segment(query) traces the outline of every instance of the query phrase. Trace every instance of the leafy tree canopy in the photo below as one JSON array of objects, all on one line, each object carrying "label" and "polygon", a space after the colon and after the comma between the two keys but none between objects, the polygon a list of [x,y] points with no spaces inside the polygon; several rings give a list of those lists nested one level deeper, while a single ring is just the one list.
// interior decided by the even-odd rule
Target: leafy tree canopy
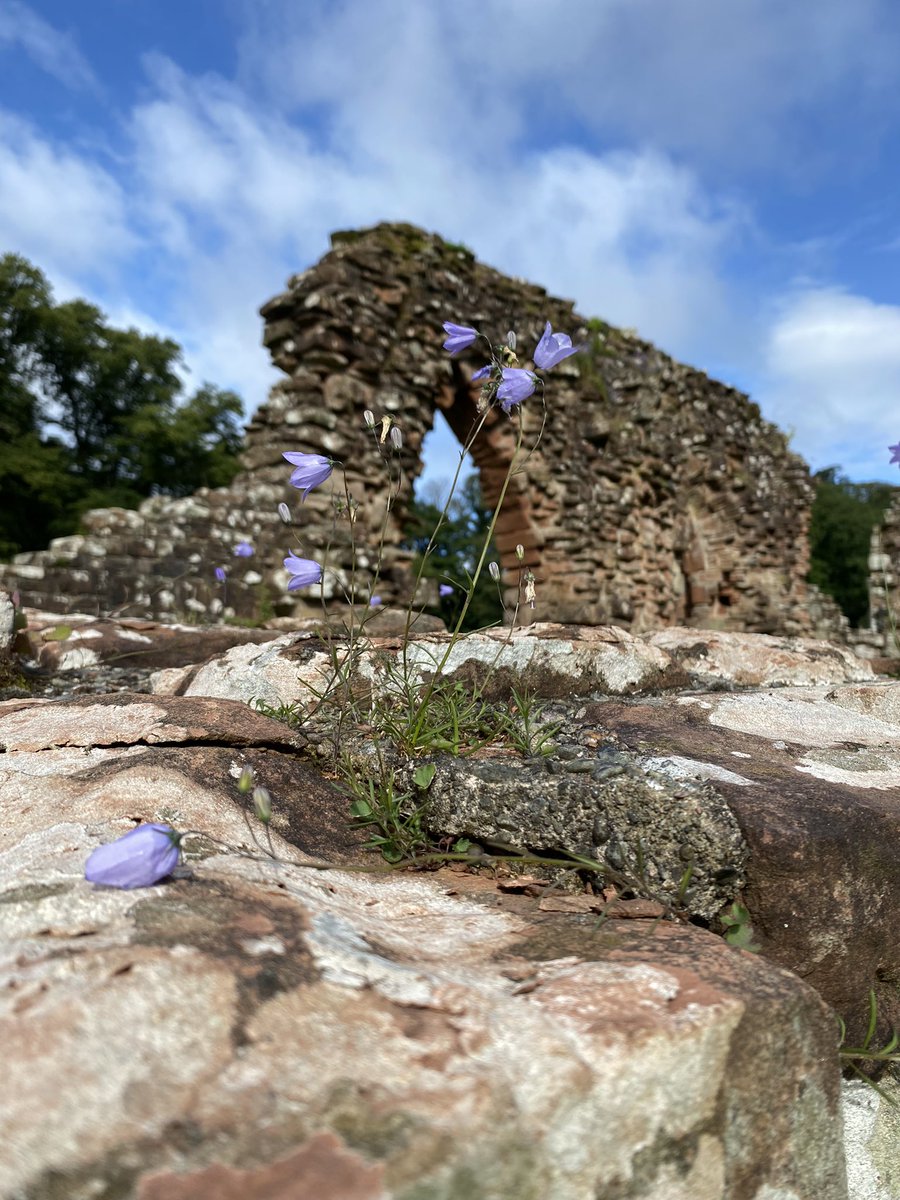
[{"label": "leafy tree canopy", "polygon": [[834,598],[853,625],[860,626],[868,614],[868,562],[871,533],[898,492],[895,486],[883,483],[853,483],[839,473],[840,467],[830,467],[815,473],[816,492],[810,526],[810,562],[809,581]]},{"label": "leafy tree canopy", "polygon": [[237,394],[205,384],[186,400],[177,370],[182,351],[175,341],[109,326],[100,310],[82,299],[56,304],[43,273],[20,257],[9,253],[0,259],[0,557],[45,546],[51,538],[76,531],[81,514],[89,508],[113,505],[132,507],[153,494],[186,495],[200,487],[226,485],[238,469],[241,403]]}]

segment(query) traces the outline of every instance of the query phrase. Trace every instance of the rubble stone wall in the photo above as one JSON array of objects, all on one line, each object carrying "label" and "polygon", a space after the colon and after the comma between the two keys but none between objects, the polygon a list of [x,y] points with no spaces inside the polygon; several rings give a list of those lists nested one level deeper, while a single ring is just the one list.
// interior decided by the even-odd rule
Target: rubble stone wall
[{"label": "rubble stone wall", "polygon": [[[589,348],[548,372],[545,401],[535,394],[512,419],[492,410],[470,447],[488,504],[495,502],[515,452],[519,419],[525,448],[535,447],[511,482],[496,537],[508,598],[514,602],[521,569],[530,567],[537,580],[537,607],[518,618],[619,625],[638,631],[675,624],[764,632],[807,633],[808,521],[813,492],[807,467],[747,396],[675,361],[633,334],[576,314],[570,303],[479,263],[469,251],[409,225],[334,234],[332,251],[263,307],[265,345],[285,375],[247,426],[242,471],[228,489],[203,490],[186,499],[153,498],[135,512],[113,509],[87,514],[84,535],[56,540],[47,551],[18,555],[12,567],[0,568],[0,586],[19,589],[24,602],[56,611],[74,608],[158,616],[211,615],[223,602],[242,616],[308,615],[317,609],[316,589],[288,596],[281,560],[288,551],[327,562],[326,598],[337,604],[351,586],[362,603],[376,587],[385,602],[407,600],[412,586],[407,553],[397,548],[425,438],[439,409],[462,442],[478,420],[479,387],[469,381],[484,359],[477,346],[451,360],[442,349],[444,319],[476,326],[498,343],[510,328],[517,330],[523,366],[547,320]],[[321,453],[342,460],[345,470],[302,502],[289,484],[284,449]],[[404,439],[400,453],[387,456],[362,419],[366,408],[399,424]],[[335,518],[333,499],[346,493],[358,506],[353,565],[347,521]],[[234,560],[231,549],[240,539],[253,542],[255,558]],[[295,526],[287,530],[276,513],[280,501],[291,504]],[[212,570],[229,565],[225,595]],[[382,541],[381,572],[372,579]]]},{"label": "rubble stone wall", "polygon": [[898,496],[885,513],[881,525],[873,528],[870,545],[868,589],[869,593],[869,638],[875,652],[893,657],[900,657],[900,639],[897,634],[900,623],[900,496]]}]

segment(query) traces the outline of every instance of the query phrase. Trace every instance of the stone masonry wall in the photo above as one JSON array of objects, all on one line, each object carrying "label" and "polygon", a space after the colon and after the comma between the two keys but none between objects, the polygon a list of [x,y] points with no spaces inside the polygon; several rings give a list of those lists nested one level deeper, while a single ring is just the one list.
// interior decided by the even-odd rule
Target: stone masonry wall
[{"label": "stone masonry wall", "polygon": [[897,634],[900,623],[900,497],[897,497],[885,513],[881,525],[873,528],[870,546],[868,588],[869,594],[869,633],[871,642],[877,653],[900,658],[900,639]]},{"label": "stone masonry wall", "polygon": [[[386,602],[404,602],[411,589],[408,554],[398,549],[403,519],[421,463],[421,444],[439,408],[460,440],[474,427],[479,389],[469,378],[485,360],[476,347],[452,360],[442,349],[444,319],[477,326],[497,342],[515,328],[523,366],[547,320],[590,348],[548,372],[545,406],[536,394],[519,409],[526,447],[541,439],[512,485],[496,531],[508,594],[514,598],[520,567],[514,548],[520,542],[537,581],[537,607],[519,617],[646,629],[674,624],[800,634],[811,630],[806,606],[807,532],[812,493],[807,467],[747,397],[674,360],[633,335],[574,313],[572,304],[477,262],[469,251],[408,225],[382,225],[368,231],[334,234],[332,251],[263,307],[264,343],[285,375],[247,426],[242,472],[228,489],[203,490],[186,499],[153,498],[135,512],[101,510],[87,515],[84,535],[56,540],[47,551],[18,555],[12,567],[0,568],[0,586],[19,589],[24,602],[57,611],[73,608],[160,616],[211,615],[222,602],[242,616],[302,616],[318,610],[317,588],[289,597],[281,560],[288,551],[327,561],[326,598],[337,604],[354,581],[361,603],[371,594],[380,532],[386,530],[377,590]],[[346,521],[335,520],[330,485],[314,490],[303,505],[288,480],[284,449],[323,453],[345,463],[347,489],[359,506],[355,530],[358,558],[353,574]],[[488,502],[495,501],[515,448],[516,422],[494,410],[470,449]],[[394,508],[386,514],[389,478],[383,454],[362,420],[365,410],[390,415],[403,431],[402,478],[393,478]],[[239,539],[254,543],[254,559],[233,559],[230,551]],[[287,530],[275,511],[282,500],[291,504],[295,527]],[[215,565],[229,565],[226,595],[212,574]],[[334,472],[335,496],[345,494],[339,470]]]}]

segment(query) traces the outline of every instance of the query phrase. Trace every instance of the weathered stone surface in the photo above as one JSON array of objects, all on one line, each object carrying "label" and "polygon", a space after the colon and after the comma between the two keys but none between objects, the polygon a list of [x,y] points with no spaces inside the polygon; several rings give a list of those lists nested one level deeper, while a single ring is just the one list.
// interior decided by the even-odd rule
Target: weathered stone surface
[{"label": "weathered stone surface", "polygon": [[[268,865],[222,852],[195,864],[194,877],[130,894],[94,889],[79,876],[85,850],[119,818],[115,798],[93,833],[64,809],[44,808],[45,846],[60,816],[70,844],[81,836],[83,849],[63,871],[48,852],[49,884],[26,886],[4,873],[0,901],[5,947],[0,1013],[5,1075],[0,1194],[33,1200],[47,1195],[198,1196],[441,1198],[594,1200],[599,1194],[646,1200],[756,1200],[776,1195],[845,1200],[832,1018],[812,991],[797,980],[697,929],[633,920],[597,931],[594,920],[537,912],[491,890],[466,894],[466,876],[376,878],[337,871],[312,875],[296,864]],[[59,1104],[60,1078],[79,1102]]]},{"label": "weathered stone surface", "polygon": [[162,669],[182,665],[187,661],[199,663],[236,645],[265,643],[278,636],[276,631],[225,625],[189,626],[126,618],[100,618],[84,613],[59,614],[26,610],[27,624],[21,652],[42,668],[55,671],[76,670],[102,662]]},{"label": "weathered stone surface", "polygon": [[[674,624],[796,634],[838,621],[817,598],[815,621],[807,608],[808,524],[812,490],[808,469],[745,396],[672,359],[633,335],[575,313],[570,303],[478,263],[468,252],[409,225],[383,225],[360,233],[334,235],[332,251],[264,306],[265,342],[286,376],[248,425],[241,473],[230,487],[183,498],[153,497],[136,512],[110,508],[85,514],[85,534],[56,539],[46,551],[22,554],[0,572],[0,583],[20,587],[24,602],[61,610],[95,602],[98,611],[168,618],[233,611],[247,617],[315,615],[320,589],[289,595],[282,559],[298,540],[313,558],[330,546],[323,594],[340,609],[354,576],[357,601],[368,602],[382,533],[385,550],[377,587],[386,603],[407,599],[413,587],[401,532],[425,437],[440,410],[460,440],[467,440],[478,420],[479,388],[470,381],[483,356],[476,348],[452,359],[441,349],[445,317],[474,322],[495,342],[515,327],[524,359],[548,320],[586,346],[585,352],[557,366],[548,380],[547,416],[537,402],[521,407],[525,447],[534,449],[512,480],[495,532],[508,600],[514,606],[522,569],[534,571],[538,608],[520,607],[519,622],[544,619],[624,626],[636,632]],[[281,454],[285,448],[322,453],[345,463],[347,487],[358,502],[356,571],[346,524],[335,527],[328,488],[318,489],[299,507]],[[471,444],[487,504],[495,504],[515,451],[515,424],[494,408]],[[367,409],[400,425],[404,447],[392,464],[362,419]],[[287,530],[276,512],[279,502],[293,503],[295,530]],[[239,540],[254,544],[255,558],[236,561],[232,550]],[[227,586],[215,583],[214,566],[228,566]],[[385,522],[391,486],[397,497]]]},{"label": "weathered stone surface", "polygon": [[711,684],[718,680],[740,686],[806,685],[839,682],[865,681],[873,678],[872,667],[845,647],[821,640],[740,634],[732,632],[706,631],[699,635],[695,629],[671,628],[651,634],[647,639],[650,644],[665,651],[698,683]]},{"label": "weathered stone surface", "polygon": [[843,1089],[844,1136],[847,1155],[848,1184],[850,1200],[900,1200],[900,1085],[896,1079],[886,1078],[879,1082],[880,1094],[858,1078],[844,1082]]},{"label": "weathered stone surface", "polygon": [[[869,988],[876,990],[883,1029],[900,1022],[900,997],[893,981],[900,977],[900,953],[895,932],[900,922],[900,861],[895,853],[900,835],[900,725],[844,707],[827,698],[827,688],[786,688],[772,691],[730,695],[700,694],[628,702],[612,699],[587,705],[582,719],[586,726],[613,736],[655,769],[669,772],[673,779],[707,779],[727,802],[749,847],[744,896],[762,952],[812,983],[846,1020],[851,1038],[863,1037]],[[883,684],[882,710],[893,710],[899,684]]]},{"label": "weathered stone surface", "polygon": [[[477,682],[486,699],[507,698],[513,685],[548,698],[600,693],[625,694],[680,687],[769,682],[792,684],[873,680],[872,667],[844,649],[808,639],[785,640],[754,635],[724,635],[679,629],[639,638],[613,626],[591,628],[543,623],[513,630],[498,629],[465,637],[456,643],[443,662],[450,636],[437,634],[411,638],[405,658],[410,682],[430,678],[441,665],[444,678]],[[312,700],[310,686],[320,692],[331,672],[332,650],[310,634],[285,635],[264,647],[238,647],[202,666],[153,675],[151,689],[162,694],[212,695],[247,700],[257,697],[272,705]],[[371,636],[359,658],[358,676],[377,690],[391,690],[390,671],[396,670],[401,640]],[[346,641],[338,639],[332,644],[341,661],[346,655]]]},{"label": "weathered stone surface", "polygon": [[303,1197],[314,1197],[318,1200],[385,1200],[383,1166],[370,1164],[362,1155],[349,1151],[340,1138],[331,1132],[314,1134],[295,1152],[273,1163],[245,1170],[216,1165],[189,1173],[159,1172],[145,1177],[138,1188],[138,1200],[244,1200],[299,1200]]},{"label": "weathered stone surface", "polygon": [[[435,832],[474,834],[473,824],[493,820],[502,842],[604,854],[614,839],[631,876],[640,840],[642,868],[663,894],[688,858],[699,866],[688,909],[708,918],[741,887],[762,955],[743,954],[645,900],[615,900],[599,921],[603,895],[566,893],[491,873],[371,874],[343,797],[297,754],[316,726],[295,732],[226,697],[135,695],[0,704],[0,1043],[4,1048],[4,1100],[0,1107],[0,1195],[11,1200],[224,1197],[427,1200],[544,1200],[895,1200],[898,1135],[887,1109],[872,1110],[847,1090],[851,1191],[845,1182],[839,1114],[836,1019],[809,984],[847,1020],[849,1042],[860,1041],[873,986],[885,1040],[898,1011],[900,712],[900,684],[860,679],[854,661],[760,638],[742,648],[709,634],[709,652],[664,649],[618,631],[568,631],[548,653],[560,627],[524,630],[503,688],[525,679],[531,662],[551,696],[544,719],[563,722],[549,761],[437,757],[427,814]],[[90,850],[141,820],[164,820],[206,835],[188,840],[189,874],[152,888],[125,894],[86,885],[82,867]],[[233,648],[203,671],[229,660],[228,689],[257,682],[254,654],[283,660],[258,672],[281,704],[280,681],[327,666],[322,640],[313,635]],[[273,846],[281,862],[266,861],[234,784],[246,764],[274,794]],[[825,684],[725,691],[743,671],[796,684],[825,662]],[[715,690],[689,690],[675,682],[704,669]],[[593,695],[573,696],[581,678],[593,680]],[[482,640],[494,656],[506,635]],[[313,872],[309,856],[338,866]]]},{"label": "weathered stone surface", "polygon": [[11,652],[15,636],[15,616],[16,610],[11,597],[8,593],[0,590],[0,662],[6,659]]},{"label": "weathered stone surface", "polygon": [[[515,630],[498,630],[470,636],[456,643],[443,666],[442,674],[449,679],[491,681],[484,693],[487,697],[508,696],[511,684],[531,688],[546,696],[585,694],[595,691],[627,692],[685,679],[683,672],[675,669],[668,656],[618,628],[571,628],[551,625]],[[307,634],[286,635],[265,647],[239,647],[193,672],[153,676],[152,691],[178,691],[188,695],[217,695],[249,700],[255,696],[271,704],[313,699],[309,685],[320,691],[331,673],[332,653],[326,643]],[[397,662],[401,640],[372,636],[359,658],[359,678],[377,688],[389,690],[388,664]],[[411,639],[405,656],[411,683],[432,676],[443,659],[450,637],[436,634]],[[334,650],[342,661],[347,655],[346,642],[337,640]]]},{"label": "weathered stone surface", "polygon": [[[871,986],[883,1001],[884,1021],[900,1021],[900,1002],[885,979],[900,970],[892,930],[900,919],[900,877],[893,849],[900,834],[900,810],[895,799],[900,782],[900,684],[871,683],[720,694],[667,696],[638,702],[586,701],[575,722],[584,732],[584,747],[576,763],[530,767],[446,761],[432,788],[427,822],[434,833],[538,849],[586,853],[634,875],[644,871],[661,898],[671,901],[689,864],[696,874],[686,903],[690,911],[708,919],[742,887],[764,952],[814,982],[856,1033],[865,1017],[865,999]],[[753,679],[860,678],[870,667],[839,649],[832,654],[816,643],[785,643],[773,638],[694,633],[686,662],[687,640],[676,630],[673,649],[684,661],[666,665],[660,646],[648,666],[642,642],[616,630],[617,672],[608,671],[606,682],[634,689],[643,671],[656,687],[687,669],[721,686]],[[548,638],[559,627],[532,627],[519,633],[469,639],[462,660],[496,664],[496,684],[508,686],[510,678],[549,696],[595,692],[610,648],[602,630],[585,631],[585,640]],[[271,657],[259,673],[244,649],[228,652],[240,664],[209,663],[189,687],[221,688],[222,694],[264,694],[271,704],[309,698],[303,672],[312,672],[314,687],[327,678],[328,657],[308,643],[301,669],[284,661],[301,643],[262,650]],[[377,682],[384,666],[378,656],[362,669]],[[504,678],[502,654],[508,652],[517,670]],[[408,660],[422,661],[417,642]],[[440,642],[423,640],[432,656]],[[556,652],[540,657],[544,644]]]},{"label": "weathered stone surface", "polygon": [[[115,695],[64,702],[7,702],[0,705],[0,856],[8,874],[30,882],[47,879],[49,853],[59,857],[58,869],[71,875],[74,864],[81,864],[88,841],[73,832],[78,821],[94,831],[107,813],[117,811],[116,837],[138,820],[165,820],[248,849],[255,845],[234,791],[243,765],[251,766],[277,802],[272,826],[309,854],[352,855],[361,839],[347,826],[346,801],[295,755],[304,738],[280,724],[229,701]],[[47,834],[48,809],[62,821],[56,833]],[[287,803],[298,796],[303,803]]]},{"label": "weathered stone surface", "polygon": [[[610,746],[593,757],[523,764],[439,757],[432,760],[438,768],[427,795],[426,822],[435,833],[470,838],[489,847],[499,844],[534,851],[570,851],[610,866],[616,877],[623,871],[665,902],[676,904],[686,867],[693,865],[689,891],[683,902],[690,914],[712,921],[743,885],[747,846],[730,808],[712,786],[689,778],[672,779],[661,772],[643,768],[636,759]],[[400,777],[411,792],[414,788],[407,774]],[[589,766],[589,773],[574,769]]]}]

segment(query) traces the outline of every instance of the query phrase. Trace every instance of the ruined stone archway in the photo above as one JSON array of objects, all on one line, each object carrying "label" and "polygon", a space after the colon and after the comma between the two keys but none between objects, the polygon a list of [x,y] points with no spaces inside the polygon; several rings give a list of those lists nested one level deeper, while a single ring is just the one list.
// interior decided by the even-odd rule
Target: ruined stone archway
[{"label": "ruined stone archway", "polygon": [[[498,527],[497,544],[510,586],[518,578],[515,546],[521,542],[538,583],[538,606],[520,619],[618,625],[640,630],[684,622],[748,630],[805,632],[806,535],[812,491],[806,466],[745,396],[670,358],[630,333],[578,316],[570,303],[477,262],[469,251],[408,225],[381,225],[371,230],[334,234],[332,251],[263,307],[265,345],[285,375],[247,426],[242,472],[228,489],[200,492],[182,502],[158,496],[133,514],[111,509],[87,516],[88,537],[58,540],[50,551],[24,557],[0,579],[43,607],[64,607],[90,595],[102,611],[128,580],[134,614],[208,613],[217,594],[212,565],[229,561],[228,601],[240,615],[309,615],[319,610],[314,596],[287,593],[281,561],[288,550],[330,562],[326,594],[338,606],[351,583],[361,601],[371,593],[376,561],[383,560],[376,588],[385,602],[405,603],[410,591],[409,556],[400,549],[403,518],[421,462],[421,445],[439,407],[461,440],[471,426],[475,398],[468,380],[485,359],[476,347],[451,360],[442,349],[444,319],[475,325],[497,341],[514,328],[524,364],[547,320],[587,345],[584,353],[562,362],[547,377],[546,414],[535,396],[518,410],[529,445],[547,418],[539,446],[513,481]],[[345,465],[347,488],[358,508],[355,571],[346,521],[335,521],[332,497],[323,486],[300,505],[281,452],[290,449],[335,456]],[[514,446],[515,422],[494,411],[471,451],[488,502],[497,494]],[[402,477],[387,488],[384,454],[362,419],[366,409],[397,422],[403,432]],[[241,538],[254,542],[256,557],[239,564],[230,559],[231,547]],[[288,531],[278,519],[277,505],[291,502],[296,524]]]}]

